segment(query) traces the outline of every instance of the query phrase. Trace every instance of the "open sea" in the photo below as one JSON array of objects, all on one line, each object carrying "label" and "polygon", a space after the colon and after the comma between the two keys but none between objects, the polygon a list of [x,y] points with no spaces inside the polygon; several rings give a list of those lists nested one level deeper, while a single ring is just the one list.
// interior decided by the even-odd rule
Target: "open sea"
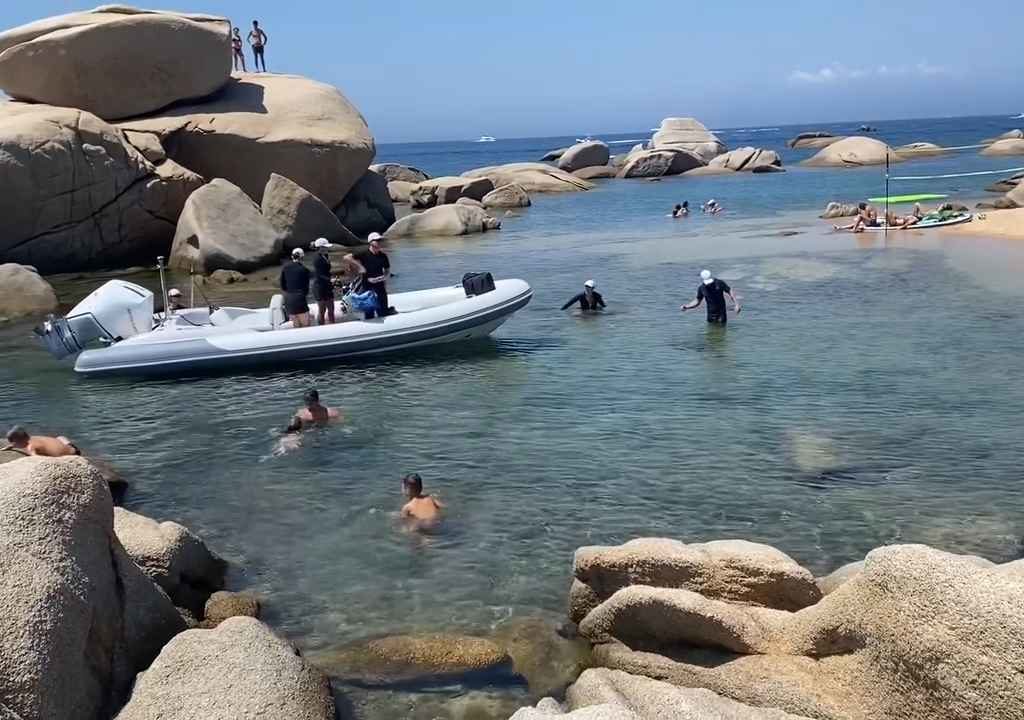
[{"label": "open sea", "polygon": [[[475,236],[390,243],[395,291],[457,283],[464,272],[483,270],[529,280],[535,291],[533,302],[484,343],[337,365],[162,381],[79,378],[32,344],[29,324],[0,325],[0,422],[73,437],[88,452],[110,458],[132,483],[126,506],[154,518],[180,520],[233,562],[232,585],[264,595],[267,621],[312,654],[367,636],[410,631],[485,633],[512,616],[563,618],[573,550],[582,545],[616,543],[640,536],[667,536],[690,542],[735,537],[773,544],[822,574],[883,544],[917,542],[1006,562],[1021,556],[1024,527],[1024,244],[928,231],[865,235],[835,234],[817,216],[829,200],[854,201],[885,194],[884,168],[845,170],[800,168],[812,151],[790,151],[783,142],[804,129],[852,134],[863,121],[847,124],[715,130],[731,149],[748,144],[780,151],[787,173],[601,182],[593,192],[533,197],[534,205],[504,218],[503,230]],[[575,137],[381,145],[377,162],[399,161],[441,176],[497,163],[534,160]],[[460,718],[467,692],[499,707],[528,700],[523,688],[364,690],[338,686],[356,718]],[[1020,124],[1006,117],[870,122],[891,146],[926,140],[946,146],[970,145]],[[407,535],[396,522],[402,474],[417,471],[451,509],[444,530],[430,536]],[[311,385],[347,415],[344,424],[307,434],[299,451],[275,457],[276,436]],[[678,305],[692,298],[704,266],[731,283],[745,308],[726,328],[708,327],[701,310],[681,315]],[[986,158],[968,150],[892,166],[892,176],[975,172],[1024,165],[1020,158]],[[973,204],[998,175],[891,183],[892,194],[939,192]],[[610,311],[596,318],[558,309],[589,277],[596,280]],[[213,300],[265,304],[270,288],[253,283],[217,289]],[[673,221],[665,215],[683,199],[695,208],[713,196],[727,209],[723,215]],[[89,276],[56,278],[61,298],[73,303],[102,280]],[[600,137],[622,153],[651,136],[646,130]],[[156,287],[150,273],[131,277]]]}]

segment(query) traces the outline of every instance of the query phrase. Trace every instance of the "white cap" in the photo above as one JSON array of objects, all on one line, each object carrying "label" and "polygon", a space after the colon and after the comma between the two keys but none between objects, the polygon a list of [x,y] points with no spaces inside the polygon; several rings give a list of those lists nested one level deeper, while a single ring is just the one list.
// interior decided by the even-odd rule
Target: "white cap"
[{"label": "white cap", "polygon": [[168,291],[168,296],[171,297],[176,297],[181,296],[182,293],[177,288],[173,288]]},{"label": "white cap", "polygon": [[367,242],[379,241],[384,238],[380,233],[376,232],[372,232],[368,235]]},{"label": "white cap", "polygon": [[316,249],[327,249],[335,246],[325,238],[321,238],[316,239],[312,244],[312,247]]},{"label": "white cap", "polygon": [[300,248],[296,248],[292,250],[291,257],[294,259],[298,259],[304,257],[304,251]]},{"label": "white cap", "polygon": [[585,280],[584,287],[588,288],[592,288],[591,289],[595,287],[595,281],[591,279],[586,281]]},{"label": "white cap", "polygon": [[701,270],[700,276],[704,284],[707,285],[711,284],[713,282],[713,278],[711,273],[708,269]]}]

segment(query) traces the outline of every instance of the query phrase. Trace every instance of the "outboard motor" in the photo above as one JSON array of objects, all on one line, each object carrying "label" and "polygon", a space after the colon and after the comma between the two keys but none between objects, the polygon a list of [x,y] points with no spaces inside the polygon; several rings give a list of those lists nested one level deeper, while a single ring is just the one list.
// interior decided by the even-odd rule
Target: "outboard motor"
[{"label": "outboard motor", "polygon": [[152,293],[144,287],[121,280],[111,280],[90,294],[65,317],[52,316],[34,331],[44,346],[58,359],[77,354],[95,340],[111,343],[151,330],[153,326],[154,298]]}]

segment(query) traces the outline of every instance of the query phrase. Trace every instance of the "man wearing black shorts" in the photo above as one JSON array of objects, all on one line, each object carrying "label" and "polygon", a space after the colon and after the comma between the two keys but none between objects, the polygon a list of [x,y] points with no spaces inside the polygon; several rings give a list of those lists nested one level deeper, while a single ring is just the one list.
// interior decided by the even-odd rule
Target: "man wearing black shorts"
[{"label": "man wearing black shorts", "polygon": [[379,241],[382,237],[379,233],[371,233],[368,238],[369,242],[368,249],[359,253],[346,255],[345,261],[355,265],[362,277],[362,290],[374,292],[377,300],[375,310],[367,310],[365,314],[366,319],[371,319],[376,316],[384,317],[388,312],[388,301],[386,281],[390,274],[390,265],[388,257],[381,248]]},{"label": "man wearing black shorts", "polygon": [[307,298],[309,291],[311,274],[303,264],[304,252],[299,248],[292,250],[291,261],[282,268],[280,279],[280,286],[284,296],[285,309],[292,321],[294,327],[308,327],[310,323],[309,309]]},{"label": "man wearing black shorts", "polygon": [[699,307],[701,303],[706,301],[707,309],[707,319],[709,323],[725,325],[727,321],[727,314],[725,296],[729,297],[733,304],[733,311],[738,315],[741,311],[741,306],[732,293],[729,285],[720,279],[713,278],[711,272],[705,269],[700,274],[702,282],[697,291],[695,300],[680,307],[681,312]]},{"label": "man wearing black shorts", "polygon": [[252,29],[248,35],[248,40],[252,49],[254,60],[254,68],[256,72],[260,71],[262,65],[262,71],[266,73],[266,68],[264,56],[264,50],[268,40],[267,34],[259,25],[258,20],[252,20]]},{"label": "man wearing black shorts", "polygon": [[326,322],[331,324],[335,323],[335,297],[331,274],[332,268],[328,252],[332,245],[326,238],[318,238],[312,245],[317,251],[317,255],[314,261],[314,295],[318,305],[317,324],[322,326]]}]

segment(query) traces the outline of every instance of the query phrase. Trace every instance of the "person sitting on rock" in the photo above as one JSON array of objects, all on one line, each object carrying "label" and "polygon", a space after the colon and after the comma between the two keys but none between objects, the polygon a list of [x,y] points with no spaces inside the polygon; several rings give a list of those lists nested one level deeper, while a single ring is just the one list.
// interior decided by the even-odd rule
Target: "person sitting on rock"
[{"label": "person sitting on rock", "polygon": [[401,511],[401,517],[419,526],[427,526],[436,525],[441,519],[441,512],[445,506],[438,500],[432,496],[423,493],[423,484],[421,476],[416,473],[405,475],[402,481],[403,493],[407,500]]},{"label": "person sitting on rock", "polygon": [[833,225],[834,230],[841,231],[863,232],[866,227],[877,227],[879,226],[877,209],[865,202],[858,203],[858,213],[853,223],[845,226]]},{"label": "person sitting on rock", "polygon": [[672,214],[672,218],[678,218],[685,217],[689,215],[688,201],[685,201],[681,204],[677,204],[674,208]]},{"label": "person sitting on rock", "polygon": [[15,426],[7,433],[6,438],[8,444],[4,449],[10,449],[20,451],[27,455],[54,457],[81,455],[80,450],[69,440],[63,436],[52,437],[35,435],[30,435],[22,426]]},{"label": "person sitting on rock", "polygon": [[578,302],[581,310],[585,312],[590,311],[595,311],[606,308],[606,305],[601,294],[596,291],[596,285],[594,280],[587,280],[584,284],[584,290],[572,298],[561,307],[561,310],[565,310]]},{"label": "person sitting on rock", "polygon": [[243,51],[243,42],[240,33],[240,29],[234,26],[231,40],[232,44],[234,64],[234,70],[238,71],[241,64],[241,72],[247,72],[245,57]]},{"label": "person sitting on rock", "polygon": [[291,433],[298,432],[307,427],[326,425],[332,421],[341,419],[341,414],[337,409],[328,407],[320,403],[319,391],[314,388],[308,391],[304,397],[304,407],[297,410],[285,431]]}]

